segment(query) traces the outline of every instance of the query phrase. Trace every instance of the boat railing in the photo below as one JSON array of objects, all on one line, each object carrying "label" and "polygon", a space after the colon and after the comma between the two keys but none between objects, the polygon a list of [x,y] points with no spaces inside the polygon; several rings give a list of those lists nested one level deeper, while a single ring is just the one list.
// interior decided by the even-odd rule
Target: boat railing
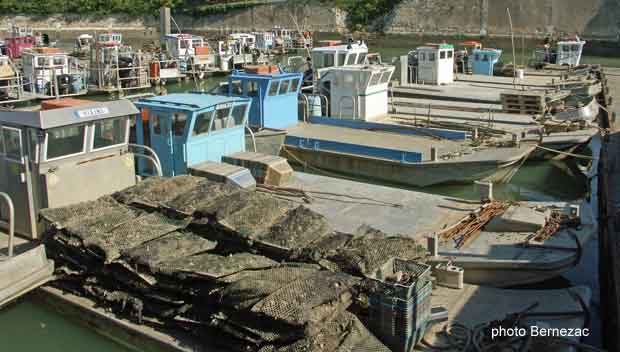
[{"label": "boat railing", "polygon": [[[22,99],[24,95],[24,90],[25,84],[22,76],[18,74],[14,76],[8,77],[4,77],[0,78],[0,93],[4,93],[0,95],[0,103],[8,103],[18,101]],[[5,95],[5,99],[1,99],[2,95]]]},{"label": "boat railing", "polygon": [[14,204],[11,198],[8,194],[4,192],[0,192],[0,198],[2,198],[6,204],[8,208],[8,227],[9,231],[8,246],[8,258],[13,258],[14,242]]},{"label": "boat railing", "polygon": [[151,148],[147,146],[133,143],[129,143],[128,146],[135,148],[133,152],[135,157],[143,158],[150,161],[154,166],[158,176],[163,176],[161,162],[155,151]]},{"label": "boat railing", "polygon": [[[119,91],[144,88],[150,87],[149,76],[148,74],[149,70],[148,66],[139,61],[138,65],[130,67],[105,66],[101,67],[91,67],[91,79],[95,79],[94,84],[101,89],[115,89]],[[136,81],[135,85],[122,84],[128,81]]]},{"label": "boat railing", "polygon": [[307,95],[305,94],[300,94],[300,98],[302,99],[302,120],[303,122],[307,122],[307,120],[309,113],[310,109],[309,108],[309,100]]},{"label": "boat railing", "polygon": [[[87,82],[87,72],[74,69],[70,69],[66,72],[63,70],[61,74],[57,74],[55,70],[52,70],[52,74],[49,80],[44,77],[46,69],[37,69],[29,79],[29,91],[46,98],[57,98],[61,97],[83,95],[87,93],[88,89]],[[60,76],[64,75],[68,75],[70,80],[68,86],[63,88],[60,82]],[[37,81],[40,77],[46,86],[49,82],[49,91],[47,86],[41,87],[37,87]]]},{"label": "boat railing", "polygon": [[338,114],[339,119],[342,119],[343,103],[346,99],[350,99],[350,100],[352,104],[352,119],[356,119],[357,115],[357,106],[356,101],[353,96],[341,96],[338,103],[339,111],[339,116]]}]

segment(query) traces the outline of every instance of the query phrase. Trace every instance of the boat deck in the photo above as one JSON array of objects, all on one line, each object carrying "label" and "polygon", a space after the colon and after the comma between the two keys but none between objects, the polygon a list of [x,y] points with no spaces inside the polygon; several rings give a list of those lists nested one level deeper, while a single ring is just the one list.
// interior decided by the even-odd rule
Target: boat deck
[{"label": "boat deck", "polygon": [[311,195],[316,195],[313,202],[305,205],[326,217],[335,230],[351,233],[363,225],[369,225],[388,234],[398,234],[402,236],[424,241],[424,236],[437,231],[456,222],[481,205],[479,203],[450,197],[383,186],[299,172],[295,172],[293,182],[288,187],[303,189]]},{"label": "boat deck", "polygon": [[[431,147],[436,148],[440,155],[450,155],[449,159],[436,161],[433,163],[451,162],[455,161],[466,162],[508,161],[522,158],[532,150],[532,145],[524,143],[517,147],[496,148],[480,147],[475,149],[469,146],[468,143],[428,137],[407,135],[384,131],[371,131],[360,129],[317,124],[299,124],[289,129],[287,144],[293,143],[289,137],[293,139],[311,139],[332,141],[365,147],[386,149],[386,150],[421,153],[423,162],[428,162],[430,158]],[[312,150],[312,145],[306,147]]]},{"label": "boat deck", "polygon": [[[434,288],[432,294],[432,307],[442,306],[448,310],[448,321],[461,323],[472,330],[478,323],[505,319],[507,315],[520,312],[535,303],[539,304],[530,312],[551,312],[562,313],[581,312],[583,309],[577,297],[581,298],[588,308],[590,306],[591,294],[590,289],[584,286],[580,286],[564,289],[542,290],[516,290],[500,289],[466,284],[463,289],[458,290],[439,286]],[[524,319],[527,324],[535,324],[543,321],[551,328],[579,329],[583,327],[586,318],[582,317],[558,316],[540,317],[532,319]],[[426,332],[425,339],[432,345],[446,345],[446,341],[443,332],[445,322],[433,326]],[[431,349],[418,345],[414,351],[431,351]],[[579,341],[579,338],[571,337],[572,341]]]},{"label": "boat deck", "polygon": [[460,150],[463,143],[446,140],[437,141],[429,137],[412,136],[380,131],[372,131],[317,124],[300,124],[288,129],[288,136],[303,138],[310,138],[322,140],[338,141],[338,142],[378,148],[384,148],[402,151],[422,153],[422,160],[429,160],[431,144],[443,151],[450,152],[454,152]]}]

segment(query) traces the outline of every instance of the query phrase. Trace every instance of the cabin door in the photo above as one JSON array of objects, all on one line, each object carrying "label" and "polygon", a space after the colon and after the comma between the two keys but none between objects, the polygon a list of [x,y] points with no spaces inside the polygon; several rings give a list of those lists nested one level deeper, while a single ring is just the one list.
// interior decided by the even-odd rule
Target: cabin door
[{"label": "cabin door", "polygon": [[[2,158],[2,171],[1,189],[9,195],[14,205],[14,210],[15,232],[26,236],[30,238],[36,238],[38,234],[34,215],[33,205],[31,201],[32,189],[32,183],[30,177],[30,172],[24,150],[25,146],[25,140],[23,131],[16,128],[6,127],[2,127],[3,153]],[[3,200],[0,204],[0,219],[5,222],[9,221],[8,208],[6,204]]]},{"label": "cabin door", "polygon": [[162,172],[164,176],[174,176],[173,142],[172,139],[172,123],[171,118],[168,113],[152,111],[149,121],[150,125],[151,146],[157,154],[161,162]]}]

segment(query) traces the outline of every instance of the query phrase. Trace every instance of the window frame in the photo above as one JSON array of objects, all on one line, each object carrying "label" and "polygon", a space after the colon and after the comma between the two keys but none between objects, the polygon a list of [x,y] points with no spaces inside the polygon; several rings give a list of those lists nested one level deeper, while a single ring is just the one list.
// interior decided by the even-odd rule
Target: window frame
[{"label": "window frame", "polygon": [[[213,124],[216,109],[212,109],[212,110],[205,111],[195,114],[193,120],[192,125],[192,129],[191,133],[190,138],[199,137],[206,135],[207,135],[211,132],[211,128]],[[209,115],[207,116],[208,122],[207,127],[205,132],[197,133],[196,134],[196,129],[197,123],[201,115]]]},{"label": "window frame", "polygon": [[[291,79],[282,79],[280,82],[280,84],[278,90],[278,96],[282,95],[286,95],[289,94],[290,80]],[[285,88],[283,92],[283,90],[284,86]]]},{"label": "window frame", "polygon": [[[267,92],[267,96],[269,97],[273,97],[278,96],[279,88],[280,84],[280,80],[272,80],[269,84],[269,86]],[[275,91],[272,95],[272,89],[274,86],[275,85],[276,85]]]},{"label": "window frame", "polygon": [[[120,117],[116,117],[95,121],[91,124],[92,130],[90,141],[90,151],[94,152],[114,148],[128,143],[128,138],[130,126],[129,125],[130,118],[127,116],[122,116]],[[120,120],[125,119],[125,129],[122,143],[120,143],[103,147],[97,148],[96,149],[94,145],[97,123],[105,121],[118,120],[116,119]]]},{"label": "window frame", "polygon": [[[24,164],[24,146],[23,141],[22,130],[18,128],[7,126],[0,127],[0,131],[2,135],[1,140],[2,138],[2,157],[6,160],[14,162],[21,164]],[[16,131],[19,133],[20,151],[20,160],[12,158],[7,152],[6,143],[4,136],[4,131],[7,130],[12,131]]]},{"label": "window frame", "polygon": [[[48,158],[49,133],[49,130],[56,128],[52,128],[45,131],[45,138],[43,148],[43,161],[46,162],[55,161],[72,157],[85,154],[87,153],[87,143],[88,137],[87,139],[88,131],[90,126],[85,124],[79,124],[76,126],[84,128],[84,133],[83,140],[82,151],[77,153],[69,154],[52,158]],[[75,125],[66,125],[68,126],[55,127],[58,128],[65,128],[70,127]]]},{"label": "window frame", "polygon": [[[289,86],[289,93],[297,93],[298,89],[299,91],[300,79],[298,78],[293,78],[290,83]],[[293,90],[293,85],[296,88],[294,89]]]}]

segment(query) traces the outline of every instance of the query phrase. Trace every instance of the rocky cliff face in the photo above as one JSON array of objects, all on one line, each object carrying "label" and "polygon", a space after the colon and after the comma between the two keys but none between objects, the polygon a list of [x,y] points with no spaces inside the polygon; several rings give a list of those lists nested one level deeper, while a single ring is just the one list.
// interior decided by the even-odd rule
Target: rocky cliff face
[{"label": "rocky cliff face", "polygon": [[578,34],[590,37],[608,39],[616,39],[619,29],[620,0],[457,0],[405,0],[397,8],[391,18],[386,18],[384,30],[389,33],[418,33],[433,34],[506,35],[511,33],[506,8],[511,11],[514,33],[539,36],[549,33]]}]

